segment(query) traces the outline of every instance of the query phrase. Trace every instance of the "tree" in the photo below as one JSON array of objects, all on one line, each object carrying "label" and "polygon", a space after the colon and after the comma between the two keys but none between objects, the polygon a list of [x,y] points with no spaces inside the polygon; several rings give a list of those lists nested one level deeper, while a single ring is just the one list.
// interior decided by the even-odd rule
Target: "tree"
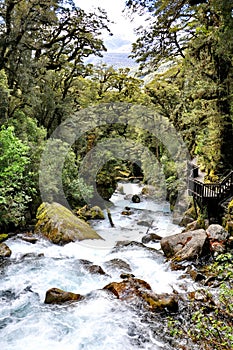
[{"label": "tree", "polygon": [[[94,13],[86,13],[74,4],[73,0],[7,0],[1,2],[0,9],[0,68],[5,70],[12,96],[9,113],[12,117],[16,109],[23,108],[33,116],[38,105],[43,103],[46,86],[56,94],[56,88],[59,88],[59,103],[65,105],[69,99],[69,95],[72,90],[72,84],[75,77],[86,74],[87,69],[84,63],[84,58],[92,54],[101,55],[101,51],[106,50],[101,39],[102,30],[108,30],[107,26],[108,22],[106,14],[102,9]],[[50,128],[53,123],[47,120],[46,112],[42,110],[40,115],[36,115],[40,123]],[[56,103],[54,108],[50,109],[51,119],[56,119],[62,112]],[[48,98],[53,98],[52,94],[48,94]]]},{"label": "tree", "polygon": [[[206,170],[212,169],[216,172],[221,172],[232,167],[233,161],[233,152],[232,139],[233,135],[232,120],[232,84],[233,62],[233,46],[231,38],[233,31],[233,19],[232,15],[233,5],[231,1],[208,0],[202,1],[172,0],[134,1],[127,1],[127,5],[135,10],[142,9],[147,10],[150,14],[150,25],[145,29],[139,30],[139,37],[133,48],[133,52],[139,62],[148,62],[150,69],[155,69],[162,64],[168,61],[172,65],[178,64],[182,67],[178,79],[183,75],[183,83],[179,94],[180,98],[176,106],[176,125],[179,129],[188,131],[189,125],[196,126],[198,136],[195,140],[197,152],[204,160]],[[202,136],[198,126],[202,119]],[[194,148],[193,144],[189,147]]]}]

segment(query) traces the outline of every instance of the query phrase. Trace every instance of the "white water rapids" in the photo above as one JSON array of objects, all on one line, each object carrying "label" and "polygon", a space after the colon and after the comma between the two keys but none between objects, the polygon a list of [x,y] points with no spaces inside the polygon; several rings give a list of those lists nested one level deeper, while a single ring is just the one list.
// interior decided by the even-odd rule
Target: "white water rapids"
[{"label": "white water rapids", "polygon": [[[34,245],[14,237],[8,240],[7,244],[12,251],[11,262],[0,269],[0,350],[122,350],[149,349],[154,350],[163,349],[168,350],[168,346],[163,344],[162,337],[162,332],[163,325],[161,325],[161,338],[155,337],[153,331],[137,312],[128,308],[125,303],[100,291],[104,286],[113,281],[121,281],[119,270],[107,266],[106,262],[112,259],[119,258],[130,264],[134,276],[148,282],[156,293],[172,292],[172,286],[179,291],[186,282],[179,279],[181,272],[171,272],[161,253],[155,258],[151,256],[150,252],[142,248],[130,248],[112,252],[115,242],[123,240],[140,241],[147,232],[155,232],[161,236],[168,235],[182,231],[180,227],[172,224],[168,203],[156,203],[151,200],[144,200],[136,205],[129,200],[124,200],[124,196],[118,193],[113,195],[112,200],[114,204],[111,210],[112,217],[115,227],[111,228],[107,219],[92,223],[93,227],[106,240],[77,242],[68,244],[63,247],[54,245],[40,238]],[[58,288],[87,296],[85,300],[67,305],[44,305],[45,292],[52,287]],[[86,259],[101,266],[108,275],[91,274],[83,268],[78,259]],[[134,194],[140,191],[139,185],[128,185],[124,187],[126,192]],[[133,213],[129,216],[123,216],[121,212],[125,206],[129,206]],[[152,223],[150,228],[137,224],[138,220]],[[160,245],[156,243],[146,245],[158,249]]]}]

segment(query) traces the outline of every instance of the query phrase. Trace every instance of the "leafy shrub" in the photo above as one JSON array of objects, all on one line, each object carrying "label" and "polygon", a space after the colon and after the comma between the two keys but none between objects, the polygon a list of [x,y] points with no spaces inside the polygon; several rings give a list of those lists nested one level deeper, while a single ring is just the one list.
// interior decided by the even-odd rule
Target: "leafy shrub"
[{"label": "leafy shrub", "polygon": [[[15,136],[14,127],[12,126],[6,127],[2,126],[0,133],[0,166],[1,170],[0,175],[0,226],[5,229],[9,226],[18,226],[24,223],[26,218],[25,217],[26,208],[32,199],[25,185],[30,174],[26,174],[25,171],[30,161],[29,156],[29,146],[23,143],[20,139]],[[33,187],[30,192],[33,193]]]}]

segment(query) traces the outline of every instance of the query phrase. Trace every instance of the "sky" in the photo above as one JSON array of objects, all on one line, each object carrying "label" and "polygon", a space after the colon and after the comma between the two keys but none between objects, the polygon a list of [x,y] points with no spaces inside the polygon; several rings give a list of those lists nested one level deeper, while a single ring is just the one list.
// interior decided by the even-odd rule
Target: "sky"
[{"label": "sky", "polygon": [[[113,35],[111,38],[110,36],[104,37],[105,41],[105,45],[107,46],[109,52],[130,52],[131,48],[131,43],[136,40],[136,36],[133,30],[144,22],[142,17],[134,16],[134,20],[132,23],[126,15],[121,12],[124,10],[125,4],[125,0],[75,0],[76,4],[84,10],[87,11],[93,11],[95,8],[100,7],[106,10],[107,13],[110,20],[116,22],[109,26]],[[125,43],[121,43],[119,39],[126,41]]]}]

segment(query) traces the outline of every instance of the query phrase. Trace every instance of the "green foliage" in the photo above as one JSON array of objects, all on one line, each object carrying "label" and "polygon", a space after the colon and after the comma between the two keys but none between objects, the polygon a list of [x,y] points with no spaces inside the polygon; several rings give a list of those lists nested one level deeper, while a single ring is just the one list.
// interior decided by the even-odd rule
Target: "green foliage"
[{"label": "green foliage", "polygon": [[30,193],[27,192],[26,184],[31,175],[25,172],[30,161],[29,156],[29,147],[16,137],[14,132],[14,128],[9,126],[10,127],[2,127],[0,131],[0,143],[1,147],[0,156],[0,166],[1,170],[0,177],[0,187],[1,191],[0,202],[0,227],[6,227],[9,225],[18,226],[24,224],[26,219],[25,216],[26,210],[32,199],[31,195],[34,192],[34,188],[30,188]]},{"label": "green foliage", "polygon": [[84,181],[79,178],[79,163],[74,152],[67,143],[62,141],[59,139],[49,139],[47,142],[47,147],[48,151],[44,153],[43,165],[40,169],[40,190],[43,196],[43,200],[50,202],[56,202],[63,204],[64,193],[71,206],[79,206],[85,204],[83,198],[88,200],[91,196],[94,190],[89,186],[85,185]]},{"label": "green foliage", "polygon": [[231,350],[233,345],[233,325],[232,321],[233,313],[233,291],[232,287],[233,275],[233,271],[232,262],[233,256],[231,252],[218,255],[214,263],[208,266],[208,272],[215,275],[216,279],[220,281],[218,289],[213,292],[209,289],[198,291],[201,295],[202,302],[194,300],[191,303],[189,309],[189,316],[184,314],[185,322],[180,322],[179,318],[173,317],[167,317],[167,324],[171,335],[179,339],[189,338],[203,350],[210,350],[214,349],[219,350]]}]

